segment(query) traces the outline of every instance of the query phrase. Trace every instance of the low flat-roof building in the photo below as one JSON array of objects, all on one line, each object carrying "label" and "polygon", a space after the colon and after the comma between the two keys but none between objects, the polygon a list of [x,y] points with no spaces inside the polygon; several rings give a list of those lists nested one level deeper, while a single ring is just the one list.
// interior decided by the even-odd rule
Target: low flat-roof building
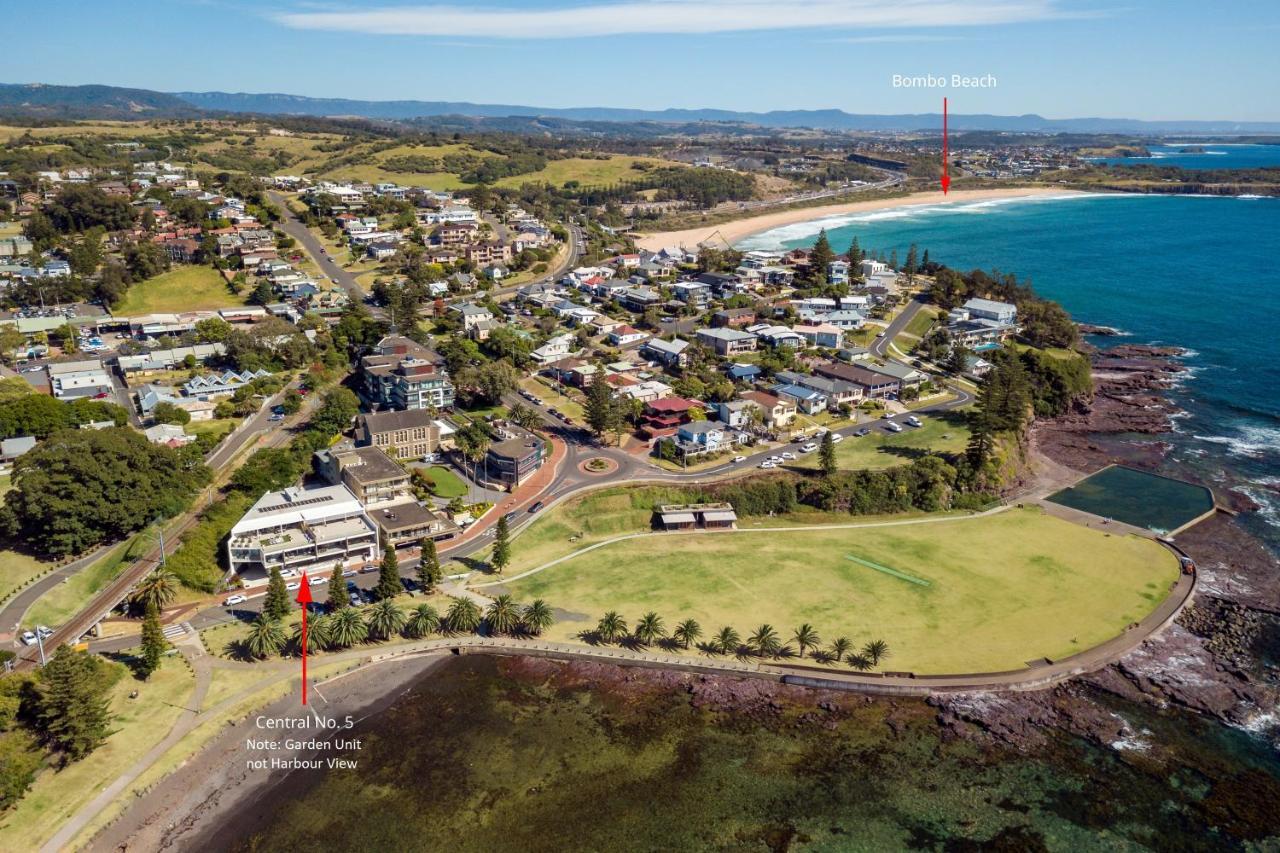
[{"label": "low flat-roof building", "polygon": [[47,371],[52,395],[58,399],[64,400],[102,396],[112,393],[113,387],[111,380],[101,361],[96,359],[47,364]]},{"label": "low flat-roof building", "polygon": [[721,529],[732,529],[736,527],[737,515],[731,503],[707,503],[705,504],[673,505],[660,505],[655,512],[657,524],[664,530]]}]

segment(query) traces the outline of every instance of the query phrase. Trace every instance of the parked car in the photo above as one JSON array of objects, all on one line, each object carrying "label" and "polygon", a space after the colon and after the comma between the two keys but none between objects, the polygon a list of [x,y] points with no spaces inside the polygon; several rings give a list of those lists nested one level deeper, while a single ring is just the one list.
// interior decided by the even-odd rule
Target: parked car
[{"label": "parked car", "polygon": [[760,463],[758,467],[761,469],[771,469],[777,467],[777,463],[776,463],[767,459]]},{"label": "parked car", "polygon": [[353,591],[349,593],[349,604],[352,606],[358,606],[363,603],[361,597],[357,592]]},{"label": "parked car", "polygon": [[797,458],[796,454],[789,451],[782,452],[780,455],[783,460],[794,460]]},{"label": "parked car", "polygon": [[811,453],[818,449],[818,444],[811,442],[804,445],[800,448],[800,452],[804,454]]},{"label": "parked car", "polygon": [[373,572],[378,570],[378,565],[376,564],[368,563],[361,566],[359,570],[360,573],[368,573]]},{"label": "parked car", "polygon": [[747,461],[747,456],[738,455],[733,458],[732,462],[736,464],[739,463]]},{"label": "parked car", "polygon": [[282,413],[273,414],[268,418],[269,422],[281,422],[286,418]]},{"label": "parked car", "polygon": [[41,625],[37,625],[36,632],[41,639],[47,639],[53,635],[54,631],[46,626]]},{"label": "parked car", "polygon": [[314,578],[309,578],[309,582],[311,586],[319,585],[323,585],[329,583],[329,577],[322,575],[320,575]]},{"label": "parked car", "polygon": [[21,640],[23,644],[28,646],[36,644],[38,640],[37,635],[33,632],[28,630],[23,632],[21,636]]},{"label": "parked car", "polygon": [[844,440],[844,435],[837,433],[832,435],[832,443],[838,443]]},{"label": "parked car", "polygon": [[904,422],[909,426],[914,427],[921,427],[922,423],[917,417],[913,415],[906,418]]},{"label": "parked car", "polygon": [[[355,576],[359,572],[355,569],[347,568],[342,571],[342,576],[343,578]],[[355,585],[349,582],[349,586],[353,586]]]},{"label": "parked car", "polygon": [[885,424],[885,429],[891,432],[897,433],[903,431],[903,427],[895,422],[890,421]]},{"label": "parked car", "polygon": [[294,581],[286,584],[286,590],[291,591],[295,591],[299,589],[301,584],[300,582]]},{"label": "parked car", "polygon": [[858,437],[865,437],[871,433],[871,428],[863,428],[856,431],[854,435]]},{"label": "parked car", "polygon": [[247,601],[247,597],[242,594],[234,594],[227,598],[222,602],[223,606],[232,606],[244,603]]}]

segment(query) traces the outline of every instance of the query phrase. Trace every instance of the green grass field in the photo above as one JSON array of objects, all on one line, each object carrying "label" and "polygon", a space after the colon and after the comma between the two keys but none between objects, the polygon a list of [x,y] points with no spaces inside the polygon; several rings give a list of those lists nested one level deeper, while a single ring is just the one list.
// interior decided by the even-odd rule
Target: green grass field
[{"label": "green grass field", "polygon": [[464,496],[469,492],[466,483],[450,468],[437,465],[426,469],[427,474],[435,485],[435,492],[437,496],[448,499]]},{"label": "green grass field", "polygon": [[527,183],[546,183],[559,187],[572,180],[588,186],[617,183],[640,177],[644,172],[631,168],[633,163],[646,163],[655,167],[677,165],[671,162],[653,158],[617,155],[605,160],[581,158],[568,158],[548,162],[545,168],[536,172],[502,178],[494,184],[499,187],[516,188]]},{"label": "green grass field", "polygon": [[[862,437],[848,436],[836,446],[837,463],[842,470],[880,469],[905,464],[926,452],[958,453],[964,451],[971,433],[960,415],[922,417],[923,426],[916,428],[904,427],[903,431],[895,434],[876,429],[869,435]],[[800,457],[793,465],[803,468],[816,468],[819,464],[819,454],[815,452]]]},{"label": "green grass field", "polygon": [[115,547],[99,560],[48,591],[31,606],[24,619],[24,627],[41,624],[53,627],[58,625],[77,612],[89,599],[123,571],[130,560],[143,551],[152,539],[149,534],[137,534],[130,540]]},{"label": "green grass field", "polygon": [[166,273],[131,286],[120,304],[113,309],[114,315],[123,316],[215,309],[243,305],[246,299],[231,292],[218,272],[208,266],[179,266]]},{"label": "green grass field", "polygon": [[[37,850],[109,782],[124,772],[151,748],[165,737],[190,699],[195,681],[189,666],[180,658],[168,657],[147,682],[138,681],[120,664],[113,664],[121,671],[110,695],[110,733],[103,745],[82,760],[71,763],[61,770],[44,769],[16,807],[6,813],[0,828],[0,850]],[[137,690],[137,698],[129,699],[128,693]]]},{"label": "green grass field", "polygon": [[[549,636],[565,640],[594,625],[604,611],[616,608],[632,623],[649,609],[658,612],[669,628],[684,618],[696,618],[708,634],[730,624],[745,637],[760,623],[769,622],[786,638],[801,622],[811,623],[827,642],[843,634],[859,644],[883,638],[892,650],[883,668],[924,674],[1016,670],[1032,659],[1065,657],[1114,637],[1158,605],[1179,573],[1173,556],[1149,539],[1112,536],[1048,516],[1036,508],[935,523],[877,527],[679,536],[657,535],[611,544],[505,586],[522,602],[541,596],[561,612]],[[513,542],[516,555],[541,546],[537,526]],[[850,556],[930,582],[926,587],[867,567]]]},{"label": "green grass field", "polygon": [[926,307],[921,309],[903,329],[903,333],[918,338],[922,338],[929,330],[935,322],[938,312],[934,309]]},{"label": "green grass field", "polygon": [[16,590],[26,585],[29,581],[53,568],[55,564],[38,559],[32,555],[8,548],[0,548],[0,601],[3,601]]}]

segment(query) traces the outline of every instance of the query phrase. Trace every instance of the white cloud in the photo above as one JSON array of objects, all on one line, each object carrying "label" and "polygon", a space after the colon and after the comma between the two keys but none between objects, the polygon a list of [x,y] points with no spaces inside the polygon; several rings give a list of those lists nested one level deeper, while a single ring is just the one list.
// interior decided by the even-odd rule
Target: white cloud
[{"label": "white cloud", "polygon": [[944,42],[962,40],[959,36],[912,34],[905,33],[903,34],[894,34],[844,37],[822,40],[825,42],[859,44],[929,42]]},{"label": "white cloud", "polygon": [[293,28],[377,34],[517,39],[528,38],[578,38],[633,34],[685,34],[812,29],[904,28],[995,25],[1066,17],[1054,0],[624,0],[620,3],[589,0],[586,4],[538,8],[467,7],[456,5],[428,5],[378,8],[354,11],[301,11],[275,14],[276,21]]}]

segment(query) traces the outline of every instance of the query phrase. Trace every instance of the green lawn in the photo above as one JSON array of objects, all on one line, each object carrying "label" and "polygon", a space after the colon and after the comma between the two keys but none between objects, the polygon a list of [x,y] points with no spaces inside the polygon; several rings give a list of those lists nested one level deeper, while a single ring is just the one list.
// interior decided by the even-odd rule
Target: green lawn
[{"label": "green lawn", "polygon": [[[151,748],[165,737],[191,697],[195,678],[182,658],[168,657],[147,682],[138,681],[120,664],[113,664],[121,670],[110,697],[111,732],[105,743],[84,759],[71,763],[61,770],[42,770],[32,787],[14,809],[7,812],[0,827],[0,850],[37,850],[109,782],[124,772]],[[130,700],[127,694],[136,690],[138,695]]]},{"label": "green lawn", "polygon": [[131,286],[120,304],[112,308],[116,316],[131,316],[152,313],[165,313],[226,308],[245,304],[245,298],[231,293],[219,272],[207,266],[179,266],[166,273]]},{"label": "green lawn", "polygon": [[[884,668],[923,674],[1017,669],[1032,659],[1063,657],[1106,641],[1153,610],[1179,575],[1176,560],[1158,544],[1142,538],[1113,536],[1048,516],[1035,507],[938,523],[840,530],[818,527],[809,530],[678,536],[656,535],[608,545],[506,586],[522,602],[541,596],[561,613],[549,636],[565,640],[594,625],[604,611],[616,608],[632,623],[645,611],[657,611],[669,628],[684,618],[696,618],[707,634],[729,624],[746,637],[759,623],[770,622],[785,639],[801,622],[811,623],[827,641],[843,634],[859,645],[873,639],[885,639],[891,650]],[[929,582],[926,587],[871,568],[850,556]],[[524,536],[513,543],[518,554],[525,550]]]},{"label": "green lawn", "polygon": [[927,333],[934,323],[938,312],[934,309],[926,307],[921,309],[903,329],[903,333],[917,338],[921,338]]},{"label": "green lawn", "polygon": [[0,601],[4,601],[15,591],[24,586],[32,579],[55,567],[53,563],[41,560],[32,555],[8,548],[0,548]]},{"label": "green lawn", "polygon": [[184,431],[190,435],[213,435],[219,442],[236,427],[240,419],[234,418],[216,419],[202,421],[192,421],[184,425]]},{"label": "green lawn", "polygon": [[23,622],[24,627],[37,624],[53,627],[59,625],[85,605],[90,597],[98,592],[123,571],[131,560],[136,558],[154,540],[151,534],[138,534],[128,541],[117,546],[100,559],[50,590],[37,600],[28,611]]},{"label": "green lawn", "polygon": [[[944,416],[930,415],[921,418],[923,425],[918,428],[904,427],[902,432],[894,434],[875,428],[871,434],[863,437],[849,435],[836,445],[837,462],[840,468],[848,470],[877,469],[905,464],[928,451],[952,453],[963,452],[971,434],[961,415],[953,414]],[[819,452],[802,456],[792,464],[802,468],[816,468],[819,463]]]},{"label": "green lawn", "polygon": [[449,467],[437,465],[426,469],[426,473],[435,485],[435,494],[440,497],[450,499],[467,495],[468,489],[466,483]]},{"label": "green lawn", "polygon": [[605,160],[585,158],[569,158],[551,161],[540,171],[502,178],[494,184],[499,187],[516,188],[527,183],[541,184],[546,182],[559,188],[569,181],[576,181],[585,186],[612,184],[638,178],[645,173],[630,167],[635,163],[646,163],[656,167],[678,165],[674,163],[652,158],[617,155]]}]

